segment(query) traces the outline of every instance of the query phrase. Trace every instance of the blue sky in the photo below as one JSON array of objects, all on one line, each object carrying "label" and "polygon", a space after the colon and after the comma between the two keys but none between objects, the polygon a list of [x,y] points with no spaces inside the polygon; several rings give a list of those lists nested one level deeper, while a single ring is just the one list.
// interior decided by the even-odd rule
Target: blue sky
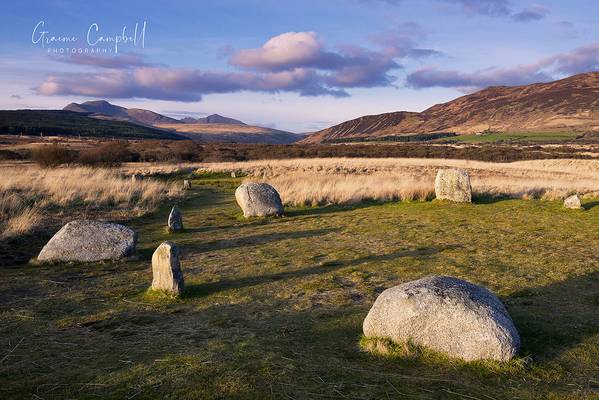
[{"label": "blue sky", "polygon": [[[418,111],[489,85],[512,85],[551,80],[582,72],[599,70],[599,8],[596,0],[540,1],[493,0],[414,0],[226,1],[45,1],[4,2],[0,5],[2,45],[0,54],[1,108],[61,108],[68,103],[102,98],[123,106],[145,108],[175,116],[218,113],[252,123],[300,132],[313,131],[361,115],[403,110]],[[145,21],[144,44],[120,43],[116,52],[114,42],[124,29],[129,37],[137,22],[139,33]],[[50,41],[52,35],[67,42]]]}]

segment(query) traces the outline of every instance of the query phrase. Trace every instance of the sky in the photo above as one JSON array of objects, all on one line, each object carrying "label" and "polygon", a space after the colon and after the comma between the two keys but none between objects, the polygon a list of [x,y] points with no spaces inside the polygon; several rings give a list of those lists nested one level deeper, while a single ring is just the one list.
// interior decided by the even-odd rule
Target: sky
[{"label": "sky", "polygon": [[548,81],[584,72],[599,71],[599,2],[595,0],[314,0],[292,1],[283,0],[57,1],[7,1],[0,3],[0,109],[59,109],[71,102],[104,99],[118,105],[148,109],[174,117],[201,116],[217,113],[249,123],[297,132],[310,132],[364,115],[404,110],[416,112],[491,85],[516,85]]}]

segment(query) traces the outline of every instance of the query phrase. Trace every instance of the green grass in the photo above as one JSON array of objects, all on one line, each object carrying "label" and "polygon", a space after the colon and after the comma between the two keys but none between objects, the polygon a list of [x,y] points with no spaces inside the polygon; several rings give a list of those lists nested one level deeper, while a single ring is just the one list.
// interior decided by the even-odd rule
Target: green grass
[{"label": "green grass", "polygon": [[[369,204],[355,206],[289,209],[285,218],[244,220],[232,197],[239,180],[217,175],[195,180],[187,200],[181,204],[186,232],[168,235],[164,229],[170,205],[166,205],[157,213],[129,223],[139,232],[138,259],[130,262],[41,266],[24,265],[0,268],[0,398],[129,398],[202,399],[235,398],[315,399],[320,398],[361,399],[411,398],[418,399],[570,399],[599,398],[599,208],[588,202],[588,211],[565,211],[558,202],[507,200],[469,205],[440,202]],[[371,346],[362,337],[361,324],[378,293],[391,286],[432,274],[448,274],[487,286],[502,298],[523,338],[520,358],[505,364],[486,362],[464,363],[416,347],[388,344]],[[182,265],[188,289],[180,299],[148,291],[151,281],[150,257],[157,244],[169,238],[183,247]]]},{"label": "green grass", "polygon": [[463,135],[451,138],[452,141],[456,140],[460,142],[471,143],[494,143],[503,141],[504,142],[560,142],[572,140],[581,134],[574,132],[530,132],[510,133],[493,133],[482,135]]}]

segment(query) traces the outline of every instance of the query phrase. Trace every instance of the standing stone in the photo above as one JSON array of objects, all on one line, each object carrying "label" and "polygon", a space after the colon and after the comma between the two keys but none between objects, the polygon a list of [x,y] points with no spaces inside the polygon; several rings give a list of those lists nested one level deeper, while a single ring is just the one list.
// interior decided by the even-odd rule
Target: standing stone
[{"label": "standing stone", "polygon": [[575,194],[568,197],[564,200],[564,207],[568,209],[582,209],[582,206],[580,197],[576,194]]},{"label": "standing stone", "polygon": [[140,181],[143,179],[143,175],[141,174],[133,174],[132,176],[131,174],[131,179],[133,182]]},{"label": "standing stone", "polygon": [[42,249],[38,256],[38,261],[63,262],[73,261],[82,262],[92,262],[104,260],[117,260],[131,255],[135,249],[138,235],[131,229],[125,226],[113,223],[89,220],[74,220],[63,226],[48,242]]},{"label": "standing stone", "polygon": [[183,183],[183,189],[187,190],[191,189],[191,181],[189,180],[184,180]]},{"label": "standing stone", "polygon": [[184,289],[184,281],[183,274],[180,267],[179,254],[179,249],[173,242],[165,241],[154,251],[152,258],[152,271],[153,275],[152,290],[165,291],[174,295],[180,295]]},{"label": "standing stone", "polygon": [[264,183],[246,183],[238,187],[235,193],[236,201],[243,211],[245,217],[253,217],[278,216],[282,215],[284,210],[280,196],[276,190],[271,185]]},{"label": "standing stone", "polygon": [[363,332],[366,337],[386,337],[398,343],[411,342],[467,361],[489,359],[504,361],[510,359],[518,353],[520,345],[520,337],[506,309],[499,299],[487,289],[459,279],[447,276],[432,276],[402,284],[386,290],[379,295],[363,323]]},{"label": "standing stone", "polygon": [[458,169],[446,169],[438,171],[435,181],[435,192],[436,198],[441,200],[443,199],[458,202],[471,202],[472,192],[469,175],[466,170]]},{"label": "standing stone", "polygon": [[182,215],[176,204],[172,209],[169,215],[168,220],[168,230],[174,232],[183,230],[183,226]]},{"label": "standing stone", "polygon": [[236,173],[234,170],[232,173],[231,171],[231,176],[232,178],[236,178]]}]

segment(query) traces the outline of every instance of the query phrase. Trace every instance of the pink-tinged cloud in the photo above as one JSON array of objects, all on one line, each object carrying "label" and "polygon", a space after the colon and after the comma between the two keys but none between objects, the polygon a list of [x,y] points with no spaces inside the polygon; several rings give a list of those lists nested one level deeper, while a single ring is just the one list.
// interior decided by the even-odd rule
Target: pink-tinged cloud
[{"label": "pink-tinged cloud", "polygon": [[432,87],[467,88],[480,88],[497,85],[521,85],[535,82],[548,81],[567,75],[593,71],[599,71],[599,43],[594,43],[571,51],[544,58],[535,63],[506,68],[493,68],[481,71],[469,72],[463,72],[452,70],[441,70],[435,67],[422,68],[408,75],[406,81],[407,86],[418,89]]},{"label": "pink-tinged cloud", "polygon": [[274,37],[270,39],[260,48],[240,50],[233,55],[230,60],[231,64],[242,68],[273,71],[299,67],[311,66],[318,63],[324,54],[322,50],[323,46],[315,32],[287,32]]},{"label": "pink-tinged cloud", "polygon": [[257,74],[248,72],[235,73],[209,72],[191,69],[177,69],[161,67],[144,67],[126,71],[108,70],[97,73],[59,74],[49,76],[37,89],[38,93],[46,95],[76,95],[92,97],[121,98],[141,98],[186,101],[200,101],[203,95],[218,93],[230,93],[244,91],[270,92],[291,91],[306,96],[322,95],[347,96],[345,92],[339,89],[326,87],[322,78],[315,71],[308,69],[297,69],[290,71]]},{"label": "pink-tinged cloud", "polygon": [[550,10],[544,6],[538,5],[533,5],[526,8],[519,12],[512,15],[511,18],[518,22],[526,22],[537,21],[541,20],[545,18],[550,14]]},{"label": "pink-tinged cloud", "polygon": [[38,93],[48,95],[78,95],[94,97],[125,98],[142,98],[187,101],[197,101],[207,94],[246,91],[269,92],[294,92],[304,96],[328,95],[338,97],[348,96],[346,88],[384,86],[391,86],[397,78],[390,73],[403,67],[396,60],[404,58],[417,58],[439,54],[433,50],[414,48],[415,40],[405,31],[399,36],[385,36],[386,41],[378,43],[380,49],[370,49],[358,46],[345,46],[336,51],[326,51],[322,40],[313,32],[287,32],[269,39],[261,48],[240,50],[232,53],[229,63],[240,68],[239,72],[218,72],[150,65],[136,54],[124,54],[117,57],[72,56],[59,59],[60,61],[103,68],[101,72],[70,74],[51,74],[37,89]]}]

